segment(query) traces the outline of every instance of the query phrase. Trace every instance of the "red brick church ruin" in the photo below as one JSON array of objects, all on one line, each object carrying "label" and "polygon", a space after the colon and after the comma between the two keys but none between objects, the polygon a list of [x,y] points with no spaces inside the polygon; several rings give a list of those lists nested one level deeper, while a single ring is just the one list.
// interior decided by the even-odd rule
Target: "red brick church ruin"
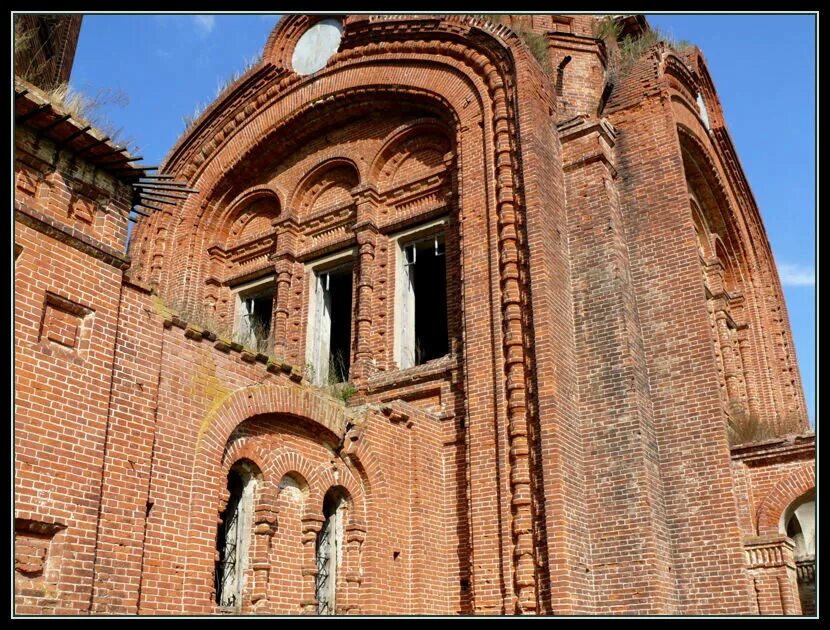
[{"label": "red brick church ruin", "polygon": [[[700,51],[656,42],[626,60],[617,41],[644,42],[653,35],[643,16],[289,16],[280,19],[256,65],[230,87],[181,137],[158,172],[146,169],[109,139],[49,98],[48,90],[70,66],[80,17],[37,24],[57,60],[37,77],[15,81],[15,605],[17,614],[798,614],[815,612],[815,452],[781,287],[761,218],[724,123],[718,98]],[[125,251],[131,209],[140,215]]]}]

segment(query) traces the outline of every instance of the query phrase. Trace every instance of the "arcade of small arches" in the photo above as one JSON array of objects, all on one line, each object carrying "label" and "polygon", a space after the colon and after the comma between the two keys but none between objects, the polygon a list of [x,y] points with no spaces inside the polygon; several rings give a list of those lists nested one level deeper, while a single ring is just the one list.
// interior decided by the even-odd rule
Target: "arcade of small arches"
[{"label": "arcade of small arches", "polygon": [[[757,303],[758,269],[763,267],[759,253],[748,251],[746,229],[737,223],[730,202],[706,153],[693,131],[680,125],[678,129],[688,189],[688,201],[696,239],[717,365],[722,402],[730,425],[731,439],[740,441],[743,436],[741,424],[748,426],[760,420],[782,433],[804,430],[806,421],[792,373],[792,362],[783,330],[762,315],[762,305]],[[782,369],[785,385],[783,396],[774,388],[764,392],[762,374],[767,370]]]},{"label": "arcade of small arches", "polygon": [[[427,111],[403,116],[387,112],[348,121],[308,142],[301,154],[286,154],[283,158],[255,156],[238,168],[248,174],[253,164],[277,163],[259,178],[268,182],[238,190],[229,177],[227,190],[208,207],[217,209],[200,219],[198,242],[206,244],[193,275],[203,274],[202,296],[207,318],[226,330],[230,329],[256,350],[276,353],[306,367],[308,379],[320,385],[361,377],[360,363],[372,355],[373,368],[382,370],[412,367],[450,354],[452,338],[460,338],[456,317],[448,312],[448,304],[458,303],[451,267],[458,265],[454,186],[454,143],[443,122]],[[346,154],[350,137],[369,159]],[[163,247],[163,243],[150,243],[145,232],[141,251]],[[380,352],[370,353],[372,336],[381,342]],[[160,263],[151,270],[148,280],[157,282]],[[368,310],[376,323],[376,331],[369,330]]]},{"label": "arcade of small arches", "polygon": [[338,437],[314,421],[273,414],[254,416],[238,425],[227,440],[219,480],[212,598],[219,611],[232,612],[275,611],[325,615],[359,612],[359,589],[362,575],[361,556],[366,530],[365,506],[367,489],[363,474],[354,460],[340,457],[337,450]]}]

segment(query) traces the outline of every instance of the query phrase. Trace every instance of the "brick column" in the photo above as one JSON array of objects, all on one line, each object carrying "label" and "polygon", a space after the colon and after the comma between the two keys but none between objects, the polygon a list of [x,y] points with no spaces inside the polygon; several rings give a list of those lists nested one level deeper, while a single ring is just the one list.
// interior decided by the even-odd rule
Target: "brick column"
[{"label": "brick column", "polygon": [[270,612],[268,608],[267,593],[270,570],[270,555],[271,541],[278,527],[277,498],[279,489],[267,483],[260,494],[254,513],[254,538],[252,546],[251,564],[253,576],[250,600],[256,612]]},{"label": "brick column", "polygon": [[[581,118],[560,126],[567,197],[574,311],[581,315],[574,322],[579,410],[585,460],[581,494],[583,513],[591,543],[590,555],[572,553],[570,558],[555,548],[553,554],[558,574],[551,570],[551,590],[555,592],[561,574],[569,577],[574,598],[594,599],[593,605],[558,600],[553,611],[574,609],[604,614],[672,614],[679,609],[671,572],[673,568],[661,478],[654,462],[659,460],[648,378],[647,359],[643,351],[636,290],[632,277],[632,262],[626,242],[615,156],[618,134],[605,120]],[[558,531],[557,521],[548,524],[548,535],[568,546],[575,544]],[[573,575],[582,562],[591,573],[588,583]],[[575,469],[574,462],[567,461],[568,468]],[[572,506],[561,506],[560,514]],[[568,451],[560,457],[574,457]],[[573,538],[579,529],[568,532]]]},{"label": "brick column", "polygon": [[341,573],[343,577],[341,600],[344,604],[335,606],[337,614],[360,614],[360,595],[359,591],[362,580],[360,562],[362,545],[365,539],[366,527],[363,522],[355,519],[345,528],[345,547],[343,552]]},{"label": "brick column", "polygon": [[350,375],[357,385],[358,393],[363,396],[366,392],[366,363],[372,359],[371,343],[374,290],[373,278],[377,228],[375,222],[376,209],[379,202],[377,191],[371,185],[361,185],[351,191],[357,207],[357,220],[354,228],[359,248],[358,278],[357,282],[356,299],[357,304],[355,354]]},{"label": "brick column", "polygon": [[275,263],[275,288],[273,322],[274,352],[283,359],[287,353],[288,323],[290,304],[290,295],[291,281],[296,261],[295,254],[299,227],[294,219],[290,217],[275,221],[274,226],[277,231],[276,246],[274,257]]},{"label": "brick column", "polygon": [[316,582],[317,571],[316,560],[316,541],[325,519],[320,514],[307,514],[302,517],[302,532],[303,556],[301,589],[302,593],[301,604],[302,614],[309,615],[317,615]]},{"label": "brick column", "polygon": [[796,564],[793,553],[794,542],[783,534],[764,535],[744,539],[744,547],[750,576],[753,582],[758,612],[762,615],[801,615],[796,573]]}]

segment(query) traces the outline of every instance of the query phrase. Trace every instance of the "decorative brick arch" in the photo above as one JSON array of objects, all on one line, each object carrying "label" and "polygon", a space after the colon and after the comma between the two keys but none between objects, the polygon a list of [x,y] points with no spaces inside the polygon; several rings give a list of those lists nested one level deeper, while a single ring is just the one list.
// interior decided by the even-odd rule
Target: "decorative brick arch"
[{"label": "decorative brick arch", "polygon": [[[352,418],[345,408],[314,393],[310,389],[291,385],[255,385],[233,391],[217,407],[208,413],[202,422],[194,457],[189,506],[189,530],[202,533],[193,544],[184,568],[186,591],[183,599],[193,597],[211,607],[212,579],[215,550],[211,542],[216,526],[218,500],[224,495],[223,479],[218,473],[223,466],[223,452],[227,461],[234,448],[234,444],[225,452],[228,439],[239,424],[255,416],[279,414],[303,419],[327,430],[337,439],[342,439],[346,432],[347,425]],[[268,454],[252,445],[256,440],[248,440],[238,447],[237,454],[247,453],[255,463],[264,462],[262,473],[272,476],[273,466],[267,465]]]},{"label": "decorative brick arch", "polygon": [[815,487],[815,462],[804,463],[803,465],[778,482],[772,490],[761,502],[757,514],[757,531],[759,535],[779,533],[779,521],[781,516],[791,503],[805,493]]},{"label": "decorative brick arch", "polygon": [[[434,149],[443,154],[451,150],[453,137],[450,132],[435,120],[425,119],[418,119],[402,126],[392,132],[374,158],[369,173],[370,181],[379,191],[383,191],[394,176],[402,161],[411,155],[413,150]],[[401,162],[390,166],[390,162],[397,159]],[[390,173],[384,173],[388,168]]]},{"label": "decorative brick arch", "polygon": [[352,416],[344,407],[315,393],[307,387],[288,385],[255,385],[236,390],[225,398],[220,405],[206,415],[201,424],[194,464],[219,461],[229,436],[240,423],[256,415],[273,414],[287,415],[302,418],[323,427],[342,440]]},{"label": "decorative brick arch", "polygon": [[340,474],[335,477],[331,465],[324,464],[317,467],[314,483],[310,488],[309,500],[306,508],[307,512],[318,513],[322,516],[324,496],[329,489],[336,486],[346,489],[351,497],[354,516],[362,520],[365,520],[365,494],[358,480],[356,480],[352,471],[342,463],[339,467]]},{"label": "decorative brick arch", "polygon": [[[720,236],[731,259],[736,281],[739,277],[742,284],[740,291],[746,296],[745,318],[748,323],[756,373],[763,374],[769,372],[785,374],[780,391],[772,391],[770,386],[756,393],[757,398],[765,397],[773,401],[778,415],[797,414],[804,432],[809,428],[803,399],[798,396],[799,385],[791,388],[786,383],[800,383],[794,356],[788,349],[793,348],[792,333],[781,320],[771,316],[764,304],[770,298],[777,304],[784,304],[783,292],[769,242],[764,231],[760,216],[749,193],[735,198],[726,184],[729,180],[728,168],[700,124],[686,125],[681,122],[676,126],[685,163],[688,157],[707,183],[712,196],[710,201],[719,212],[719,216],[710,218],[705,208],[701,207],[712,231]],[[777,421],[772,414],[767,420],[775,425]],[[722,224],[717,226],[715,218]]]},{"label": "decorative brick arch", "polygon": [[226,205],[226,209],[222,212],[217,214],[213,222],[214,227],[207,226],[209,231],[213,230],[213,240],[224,242],[228,239],[230,230],[247,208],[255,202],[266,200],[272,201],[274,207],[280,215],[284,213],[282,200],[277,190],[269,186],[261,185],[251,188],[238,195]]},{"label": "decorative brick arch", "polygon": [[257,466],[262,476],[263,481],[271,478],[267,470],[268,459],[268,454],[255,439],[243,439],[233,442],[230,446],[224,453],[222,459],[222,470],[225,474],[232,468],[235,463],[243,459],[249,460]]},{"label": "decorative brick arch", "polygon": [[[526,530],[544,519],[545,504],[533,499],[525,502],[535,478],[529,461],[535,424],[534,374],[527,366],[532,336],[518,306],[527,294],[521,273],[530,266],[525,206],[540,202],[536,189],[525,198],[521,160],[533,149],[520,141],[531,122],[519,115],[518,104],[524,96],[538,95],[551,117],[555,108],[552,85],[519,37],[508,28],[466,15],[419,19],[396,16],[346,17],[340,49],[318,73],[304,78],[282,66],[289,57],[293,40],[310,23],[301,19],[282,22],[266,46],[265,61],[197,122],[192,132],[175,147],[163,170],[182,177],[201,193],[185,201],[170,224],[176,227],[172,242],[181,243],[176,260],[193,260],[200,243],[197,226],[212,199],[228,188],[232,172],[274,138],[284,139],[313,118],[327,120],[357,103],[407,104],[434,113],[451,125],[455,134],[456,164],[466,185],[459,186],[459,205],[470,209],[476,229],[464,230],[461,263],[472,264],[473,251],[486,251],[498,260],[499,280],[482,297],[493,302],[492,323],[465,318],[466,332],[483,346],[498,348],[506,369],[488,375],[492,386],[505,395],[494,403],[496,416],[504,417],[508,446],[513,451],[511,496],[495,508],[499,516],[480,517],[474,525],[474,539],[504,535],[513,549],[502,558],[483,558],[475,589],[481,588],[486,607],[504,605],[485,584],[499,581],[514,597],[509,609],[524,613],[537,609],[539,568],[532,536]],[[161,291],[181,292],[204,281],[205,266],[183,267],[170,260],[161,279]],[[490,496],[494,490],[490,479],[474,483],[473,495]]]},{"label": "decorative brick arch", "polygon": [[293,193],[289,197],[288,206],[292,215],[309,211],[314,205],[322,194],[332,186],[339,186],[348,190],[352,189],[360,183],[361,177],[360,169],[354,161],[340,156],[326,159],[312,168],[301,180]]},{"label": "decorative brick arch", "polygon": [[285,475],[291,473],[299,473],[309,488],[309,492],[317,477],[317,471],[314,465],[296,451],[279,449],[272,453],[272,457],[269,463],[269,468],[273,475],[274,483],[278,484]]}]

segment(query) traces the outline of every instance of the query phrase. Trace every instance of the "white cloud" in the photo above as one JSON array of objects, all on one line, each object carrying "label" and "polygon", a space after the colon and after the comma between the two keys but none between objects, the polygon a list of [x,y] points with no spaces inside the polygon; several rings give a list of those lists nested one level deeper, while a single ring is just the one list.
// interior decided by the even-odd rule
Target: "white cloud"
[{"label": "white cloud", "polygon": [[781,281],[784,286],[815,286],[815,270],[798,264],[786,263],[779,263],[778,268],[779,274]]},{"label": "white cloud", "polygon": [[194,15],[193,19],[198,29],[205,35],[207,35],[211,33],[215,26],[215,16],[211,15]]}]

